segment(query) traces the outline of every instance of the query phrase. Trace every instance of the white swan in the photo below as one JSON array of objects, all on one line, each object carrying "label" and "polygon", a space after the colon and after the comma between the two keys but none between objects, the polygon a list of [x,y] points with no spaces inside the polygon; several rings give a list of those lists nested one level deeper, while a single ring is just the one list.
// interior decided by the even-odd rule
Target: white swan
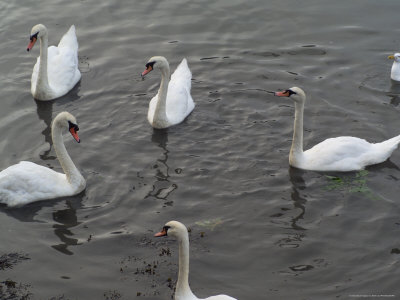
[{"label": "white swan", "polygon": [[400,53],[396,53],[393,55],[388,56],[389,59],[394,59],[394,61],[391,70],[391,79],[395,81],[400,81]]},{"label": "white swan", "polygon": [[79,129],[75,117],[67,112],[62,112],[57,115],[52,124],[52,138],[55,151],[62,168],[65,174],[59,173],[47,168],[28,161],[23,161],[0,172],[0,202],[12,207],[19,206],[36,201],[74,195],[79,193],[85,189],[86,181],[76,167],[68,154],[63,142],[62,131],[67,128],[77,142],[80,142],[77,132]]},{"label": "white swan", "polygon": [[365,166],[380,163],[389,158],[400,142],[400,135],[380,143],[373,144],[366,141],[366,140],[354,137],[344,136],[328,139],[316,145],[307,151],[303,151],[303,113],[306,96],[303,90],[297,87],[293,87],[283,92],[276,92],[275,95],[282,97],[290,97],[295,103],[295,115],[293,139],[289,157],[289,164],[297,168],[318,171],[351,171],[363,169]]},{"label": "white swan", "polygon": [[[187,229],[184,224],[177,221],[171,221],[166,223],[161,232],[155,234],[156,237],[171,235],[177,239],[179,244],[179,269],[174,300],[200,300],[192,292],[189,286],[188,280],[189,272],[189,238]],[[218,295],[206,298],[203,300],[236,300],[236,299],[226,295]]]},{"label": "white swan", "polygon": [[156,96],[150,101],[148,113],[148,120],[153,128],[166,128],[181,123],[192,111],[195,105],[190,93],[191,87],[191,79],[192,75],[185,58],[182,61],[174,73],[170,77],[170,71],[169,64],[165,57],[159,56],[151,57],[146,65],[146,69],[142,72],[142,77],[144,76],[154,69],[159,69],[162,77],[160,88]]},{"label": "white swan", "polygon": [[54,46],[48,47],[48,34],[47,29],[43,24],[38,24],[33,27],[31,31],[30,42],[27,47],[27,51],[31,50],[38,38],[40,39],[40,54],[34,67],[31,80],[31,92],[34,98],[38,100],[51,100],[63,96],[75,86],[81,78],[81,74],[78,68],[78,44],[74,25],[71,26],[69,30],[61,39],[58,47]]}]

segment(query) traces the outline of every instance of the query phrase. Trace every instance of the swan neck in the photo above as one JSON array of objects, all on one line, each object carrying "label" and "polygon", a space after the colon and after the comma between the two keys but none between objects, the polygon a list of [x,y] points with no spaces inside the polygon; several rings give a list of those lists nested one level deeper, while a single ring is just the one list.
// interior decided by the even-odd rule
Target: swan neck
[{"label": "swan neck", "polygon": [[47,73],[48,67],[48,37],[46,33],[45,35],[41,36],[40,39],[40,63],[39,67],[37,83],[37,87],[39,86],[43,86],[48,87],[48,71]]},{"label": "swan neck", "polygon": [[400,63],[396,61],[394,61],[391,69],[391,78],[394,80],[399,81],[400,79]]},{"label": "swan neck", "polygon": [[170,82],[170,71],[169,66],[164,66],[161,70],[161,84],[158,93],[158,99],[157,104],[155,110],[155,118],[167,121],[166,103],[168,90],[169,80]]},{"label": "swan neck", "polygon": [[180,297],[187,295],[193,295],[193,294],[190,288],[188,279],[189,275],[189,239],[187,234],[179,239],[179,270],[177,283],[176,288],[176,299],[181,299]]},{"label": "swan neck", "polygon": [[53,124],[52,129],[52,135],[53,145],[58,159],[67,179],[70,184],[79,185],[81,181],[82,176],[79,171],[74,164],[67,151],[65,147],[62,134],[62,130],[57,124]]},{"label": "swan neck", "polygon": [[295,102],[295,111],[294,128],[292,144],[290,152],[290,160],[295,159],[303,154],[303,118],[304,106],[304,102]]}]

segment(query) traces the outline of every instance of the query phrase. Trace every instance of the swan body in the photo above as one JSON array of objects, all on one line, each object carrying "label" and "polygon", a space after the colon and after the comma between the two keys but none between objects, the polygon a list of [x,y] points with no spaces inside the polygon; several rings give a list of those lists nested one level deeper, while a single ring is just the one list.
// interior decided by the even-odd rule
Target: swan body
[{"label": "swan body", "polygon": [[389,59],[394,59],[393,64],[391,70],[391,79],[395,81],[400,81],[400,53],[396,53],[393,55],[388,56]]},{"label": "swan body", "polygon": [[293,87],[283,92],[276,92],[275,95],[282,97],[290,97],[295,103],[295,115],[293,139],[289,157],[289,165],[302,169],[318,171],[350,171],[361,170],[367,166],[380,163],[388,159],[400,142],[400,135],[379,143],[370,143],[363,139],[349,136],[343,136],[335,138],[330,138],[316,145],[309,150],[303,151],[303,113],[306,96],[303,90],[297,87]]},{"label": "swan body", "polygon": [[162,77],[159,90],[156,96],[151,99],[149,106],[147,118],[152,127],[162,129],[181,123],[193,110],[195,105],[190,93],[191,87],[191,81],[192,75],[185,58],[184,58],[171,77],[170,72],[169,64],[166,58],[159,56],[151,57],[146,66],[146,70],[141,74],[144,76],[154,69],[159,69]]},{"label": "swan body", "polygon": [[[174,300],[201,300],[194,295],[191,290],[188,282],[189,270],[189,238],[187,229],[184,224],[177,221],[171,221],[166,223],[161,232],[154,235],[158,237],[170,235],[177,239],[179,244],[179,271]],[[205,298],[203,300],[236,300],[236,299],[226,295],[218,295]]]},{"label": "swan body", "polygon": [[33,27],[31,31],[30,42],[28,46],[27,51],[31,50],[37,40],[40,39],[40,54],[34,67],[31,79],[31,92],[34,98],[38,100],[50,100],[61,97],[67,93],[77,84],[81,77],[81,74],[78,68],[78,43],[74,25],[72,25],[68,31],[61,39],[57,47],[53,46],[48,47],[48,34],[47,29],[43,24],[38,24]]},{"label": "swan body", "polygon": [[79,193],[85,189],[86,185],[86,181],[76,167],[67,152],[63,142],[62,131],[67,128],[78,143],[80,140],[77,133],[79,129],[74,116],[67,112],[62,112],[57,115],[52,124],[52,136],[54,148],[60,163],[65,173],[64,174],[56,172],[46,167],[41,166],[31,162],[23,161],[0,172],[0,202],[9,206],[9,207],[20,206],[36,201],[74,195]]}]

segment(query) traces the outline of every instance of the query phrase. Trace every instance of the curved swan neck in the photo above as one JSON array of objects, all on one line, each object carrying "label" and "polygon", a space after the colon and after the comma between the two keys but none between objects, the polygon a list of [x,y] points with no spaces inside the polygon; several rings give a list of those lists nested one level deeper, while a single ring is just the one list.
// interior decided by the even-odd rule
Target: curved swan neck
[{"label": "curved swan neck", "polygon": [[177,300],[186,299],[189,295],[193,298],[196,299],[190,288],[188,279],[189,275],[189,238],[187,234],[179,237],[178,241],[179,243],[179,270],[177,283],[176,288],[175,299]]},{"label": "curved swan neck", "polygon": [[49,87],[48,80],[48,71],[47,73],[48,67],[48,37],[47,32],[42,36],[40,38],[40,62],[37,81],[36,90],[39,86],[41,87],[43,86],[47,88]]},{"label": "curved swan neck", "polygon": [[299,156],[303,155],[303,119],[304,105],[304,101],[300,102],[295,102],[295,113],[294,128],[292,144],[290,152],[289,159],[292,164],[293,160],[298,160]]},{"label": "curved swan neck", "polygon": [[161,73],[161,78],[162,76],[160,87],[158,93],[158,98],[157,105],[156,105],[154,118],[158,120],[165,121],[163,120],[167,121],[166,102],[168,90],[168,87],[170,79],[170,69],[168,65],[165,65],[160,69]]},{"label": "curved swan neck", "polygon": [[80,184],[82,176],[79,171],[74,164],[67,151],[64,144],[62,133],[62,128],[55,123],[52,126],[52,138],[54,147],[57,157],[69,183],[74,184]]}]

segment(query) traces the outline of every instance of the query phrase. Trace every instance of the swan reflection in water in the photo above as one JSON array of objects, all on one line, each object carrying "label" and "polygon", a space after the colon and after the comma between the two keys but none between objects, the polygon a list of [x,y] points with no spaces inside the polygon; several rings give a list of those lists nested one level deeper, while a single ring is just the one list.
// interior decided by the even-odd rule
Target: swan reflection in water
[{"label": "swan reflection in water", "polygon": [[71,255],[74,253],[67,247],[80,245],[82,244],[77,238],[73,238],[74,233],[70,230],[83,222],[78,221],[77,211],[82,208],[82,200],[85,195],[85,191],[84,191],[78,195],[71,197],[66,197],[55,199],[39,201],[28,204],[21,207],[9,208],[1,206],[1,212],[22,222],[28,222],[47,223],[48,221],[43,221],[39,215],[41,211],[49,211],[45,208],[50,208],[60,204],[61,202],[65,201],[65,207],[61,209],[57,209],[52,212],[52,218],[56,223],[52,225],[55,235],[60,239],[61,243],[50,246],[60,252],[67,255]]},{"label": "swan reflection in water", "polygon": [[400,82],[399,82],[392,80],[391,81],[391,85],[389,93],[386,94],[390,97],[390,104],[396,107],[399,105],[400,101]]},{"label": "swan reflection in water", "polygon": [[55,160],[57,156],[51,155],[49,155],[51,151],[52,147],[51,127],[53,107],[54,101],[41,101],[35,100],[35,101],[37,105],[37,113],[40,120],[43,120],[46,125],[46,128],[41,132],[44,136],[45,140],[45,142],[49,144],[49,149],[45,151],[44,152],[44,153],[39,155],[42,160]]},{"label": "swan reflection in water", "polygon": [[[56,156],[50,154],[52,147],[53,142],[51,135],[51,127],[53,111],[53,106],[56,101],[41,101],[35,99],[37,107],[37,114],[40,120],[42,120],[46,124],[46,128],[41,132],[45,139],[44,141],[49,144],[49,149],[40,154],[40,158],[43,160],[55,160]],[[61,97],[56,100],[58,104],[64,104],[69,103],[81,98],[81,96],[79,95],[81,83],[79,81],[76,86],[65,96]]]},{"label": "swan reflection in water", "polygon": [[53,227],[55,235],[60,239],[61,243],[50,246],[60,252],[67,255],[71,255],[74,253],[67,247],[80,245],[82,244],[78,239],[73,237],[74,233],[70,230],[82,223],[78,221],[77,214],[77,209],[82,208],[82,199],[85,192],[83,194],[77,197],[73,197],[76,199],[70,199],[66,200],[66,208],[58,210],[52,213],[53,219],[56,223]]},{"label": "swan reflection in water", "polygon": [[291,218],[287,223],[286,219],[284,223],[284,228],[287,229],[288,222],[290,225],[291,231],[285,233],[286,236],[277,241],[278,247],[287,248],[298,248],[302,240],[305,236],[305,233],[307,229],[300,225],[299,224],[304,218],[306,211],[306,206],[307,200],[301,195],[301,191],[305,189],[306,186],[303,177],[306,171],[292,167],[289,167],[289,175],[290,181],[292,185],[291,197],[293,208],[286,208],[284,209],[288,214],[286,218]]},{"label": "swan reflection in water", "polygon": [[168,129],[154,129],[152,136],[151,141],[158,145],[163,151],[163,158],[159,158],[156,163],[153,167],[156,171],[155,178],[156,180],[152,187],[152,190],[144,198],[153,197],[159,199],[166,200],[165,205],[172,205],[174,201],[167,201],[167,199],[172,192],[179,187],[174,183],[170,183],[170,174],[169,176],[170,169],[167,163],[169,150],[167,149],[168,139]]},{"label": "swan reflection in water", "polygon": [[307,200],[303,197],[301,195],[300,191],[305,189],[306,185],[303,176],[306,171],[297,168],[289,167],[289,172],[290,180],[292,184],[292,190],[291,197],[293,202],[293,206],[299,211],[298,215],[292,218],[291,223],[291,227],[296,230],[307,230],[298,224],[304,217],[306,211],[305,207]]}]

